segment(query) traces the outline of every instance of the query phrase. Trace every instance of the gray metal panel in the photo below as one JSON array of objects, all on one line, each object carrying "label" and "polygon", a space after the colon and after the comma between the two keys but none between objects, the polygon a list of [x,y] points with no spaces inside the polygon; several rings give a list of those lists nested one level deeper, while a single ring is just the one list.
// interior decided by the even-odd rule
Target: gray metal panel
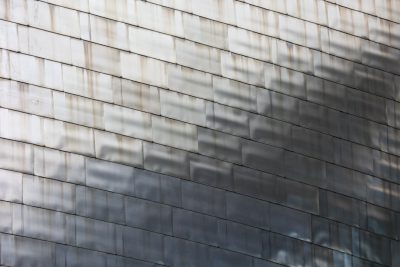
[{"label": "gray metal panel", "polygon": [[55,242],[62,243],[75,244],[75,217],[60,212],[56,212],[43,209],[40,209],[24,205],[21,209],[22,212],[16,216],[14,214],[13,221],[21,220],[22,224],[22,228],[21,235],[36,238],[47,240]]},{"label": "gray metal panel", "polygon": [[34,176],[27,175],[23,175],[22,178],[20,188],[22,188],[23,202],[25,204],[70,213],[75,213],[75,209],[76,205],[75,200],[75,185],[67,183],[46,179],[41,178]]},{"label": "gray metal panel", "polygon": [[122,235],[123,241],[123,255],[126,256],[149,261],[162,264],[164,263],[163,248],[163,236],[159,234],[154,233],[138,229],[127,227],[123,227],[123,231]]},{"label": "gray metal panel", "polygon": [[22,201],[22,180],[23,176],[21,173],[13,172],[5,170],[0,170],[0,186],[2,189],[0,192],[0,199],[3,200],[12,202],[17,203],[21,203]]},{"label": "gray metal panel", "polygon": [[269,203],[243,196],[238,194],[232,193],[226,193],[226,215],[228,219],[234,221],[242,223],[256,227],[266,229],[268,230],[270,227],[270,205]]},{"label": "gray metal panel", "polygon": [[199,212],[216,216],[224,218],[226,215],[226,204],[225,191],[202,185],[191,182],[186,181],[182,181],[182,206],[183,208]]},{"label": "gray metal panel", "polygon": [[5,202],[1,201],[0,204],[0,231],[3,233],[12,233],[12,220],[13,204],[9,202]]},{"label": "gray metal panel", "polygon": [[340,223],[331,221],[327,219],[315,216],[312,216],[312,224],[313,242],[320,245],[348,253],[352,253],[352,242],[351,227],[347,225]]},{"label": "gray metal panel", "polygon": [[291,132],[291,125],[287,123],[262,116],[258,115],[254,115],[252,114],[249,118],[250,135],[251,139],[264,143],[284,147],[288,146],[290,142]]},{"label": "gray metal panel", "polygon": [[81,186],[76,186],[76,212],[78,215],[111,222],[120,223],[125,223],[124,197],[121,195],[105,191],[87,187]]},{"label": "gray metal panel", "polygon": [[318,213],[321,207],[319,200],[320,191],[318,188],[294,181],[286,179],[277,179],[277,197],[278,201],[286,205],[306,211],[313,213]]},{"label": "gray metal panel", "polygon": [[231,222],[228,222],[226,227],[227,239],[227,248],[232,250],[257,257],[261,257],[262,251],[262,237],[261,232],[262,230]]},{"label": "gray metal panel", "polygon": [[0,238],[2,246],[1,254],[1,264],[8,266],[19,266],[23,267],[34,266],[44,266],[49,264],[54,266],[55,260],[54,256],[55,254],[55,247],[54,243],[21,237],[4,234],[0,234]]},{"label": "gray metal panel", "polygon": [[133,194],[134,184],[134,168],[113,163],[104,161],[87,158],[85,162],[86,164],[86,184],[93,187],[110,191],[115,192],[127,194]]},{"label": "gray metal panel", "polygon": [[353,225],[359,227],[366,228],[366,203],[358,200],[330,192],[321,190],[319,195],[320,201],[320,214],[325,217],[325,216],[332,219],[336,219],[342,222]]},{"label": "gray metal panel", "polygon": [[39,147],[34,147],[34,173],[35,175],[53,178],[58,180],[70,182],[78,184],[85,184],[85,157],[81,155],[70,153],[63,152],[58,150]]},{"label": "gray metal panel", "polygon": [[219,103],[238,108],[251,111],[256,111],[256,106],[254,105],[257,100],[256,96],[258,88],[242,83],[228,79],[225,79],[217,76],[213,76],[213,80],[214,100]]},{"label": "gray metal panel", "polygon": [[0,151],[0,156],[2,159],[0,162],[0,167],[2,168],[29,173],[33,173],[34,164],[33,163],[33,157],[34,155],[33,150],[33,146],[29,145],[30,144],[21,143],[4,139],[0,139],[0,144],[2,148]]},{"label": "gray metal panel", "polygon": [[172,234],[172,207],[136,198],[125,197],[125,212],[126,222],[128,226],[136,227],[153,231],[160,233],[168,234]]},{"label": "gray metal panel", "polygon": [[187,68],[179,66],[174,66],[170,65],[168,68],[168,88],[174,91],[202,98],[209,100],[213,100],[212,80],[212,76],[210,74]]},{"label": "gray metal panel", "polygon": [[152,116],[151,119],[153,136],[152,140],[157,143],[177,148],[194,152],[197,152],[198,148],[197,135],[197,127],[194,125],[186,123],[183,123],[179,121],[173,120],[163,117],[156,116]]},{"label": "gray metal panel", "polygon": [[212,260],[212,267],[249,267],[253,266],[252,259],[250,256],[242,255],[244,254],[235,253],[225,250],[215,248],[210,250],[210,252]]},{"label": "gray metal panel", "polygon": [[271,253],[270,260],[283,264],[291,266],[312,266],[311,245],[305,242],[280,235],[274,234],[270,234],[270,243]]},{"label": "gray metal panel", "polygon": [[95,154],[97,158],[120,163],[139,167],[143,167],[143,145],[141,140],[127,137],[116,134],[103,131],[94,130],[95,150]]},{"label": "gray metal panel", "polygon": [[167,175],[171,175],[181,177],[187,177],[189,172],[188,156],[187,152],[169,147],[164,146],[153,143],[149,143],[145,142],[143,145],[144,157],[144,168],[155,172],[159,172]]},{"label": "gray metal panel", "polygon": [[124,106],[157,114],[160,114],[160,89],[156,87],[138,83],[129,80],[123,79],[121,81],[121,101]]},{"label": "gray metal panel", "polygon": [[[164,252],[165,262],[167,265],[179,267],[190,266],[198,267],[203,266],[210,266],[213,259],[210,254],[210,247],[202,244],[188,241],[172,237],[166,236],[164,239]],[[176,253],[177,250],[180,253]]]},{"label": "gray metal panel", "polygon": [[278,177],[271,174],[264,173],[257,171],[248,168],[235,165],[233,171],[234,187],[234,191],[247,195],[255,197],[266,200],[275,201],[277,198],[275,189]]},{"label": "gray metal panel", "polygon": [[161,115],[179,120],[180,120],[198,125],[205,126],[206,122],[206,113],[205,100],[178,93],[165,90],[160,90]]},{"label": "gray metal panel", "polygon": [[198,155],[191,154],[189,160],[190,172],[190,176],[194,181],[213,186],[219,187],[225,189],[231,189],[233,181],[232,176],[232,170],[233,164],[223,161]]},{"label": "gray metal panel", "polygon": [[398,265],[398,240],[400,236],[400,202],[398,133],[400,113],[399,30],[397,15],[400,6],[397,2],[324,0],[274,1],[248,0],[147,0],[89,0],[79,1],[51,0],[5,0],[0,5],[0,169],[0,266],[97,266],[102,267],[149,266],[239,266],[260,267],[283,265],[293,266],[372,267]]},{"label": "gray metal panel", "polygon": [[242,154],[243,164],[253,168],[272,173],[277,174],[281,174],[283,170],[283,162],[284,150],[279,148],[274,147],[246,140],[243,140],[242,145]]},{"label": "gray metal panel", "polygon": [[241,145],[240,138],[230,135],[200,127],[197,128],[198,140],[198,149],[201,154],[227,161],[241,164]]},{"label": "gray metal panel", "polygon": [[173,222],[173,235],[188,240],[195,241],[211,245],[220,247],[224,247],[228,244],[227,241],[227,225],[226,221],[213,217],[181,209],[173,209],[173,214],[172,218]]},{"label": "gray metal panel", "polygon": [[271,231],[283,234],[292,237],[307,241],[311,241],[311,217],[308,213],[301,212],[281,206],[273,204],[271,204],[269,212],[270,222]]},{"label": "gray metal panel", "polygon": [[76,240],[77,246],[100,251],[111,253],[116,253],[116,247],[118,243],[122,242],[122,240],[118,240],[116,233],[115,225],[113,224],[97,220],[90,219],[78,216],[76,218]]},{"label": "gray metal panel", "polygon": [[104,126],[105,130],[147,140],[152,140],[151,119],[150,114],[114,105],[104,104]]},{"label": "gray metal panel", "polygon": [[212,128],[229,133],[230,133],[244,137],[249,137],[249,113],[241,110],[218,104],[214,103],[213,108],[213,114],[212,118],[207,117],[207,122],[209,123],[213,122],[213,127]]}]

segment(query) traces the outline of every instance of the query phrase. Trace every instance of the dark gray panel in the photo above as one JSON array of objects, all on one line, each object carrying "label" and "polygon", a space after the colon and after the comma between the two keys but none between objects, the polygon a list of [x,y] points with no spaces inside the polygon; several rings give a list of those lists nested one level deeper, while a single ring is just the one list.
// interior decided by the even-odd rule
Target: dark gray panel
[{"label": "dark gray panel", "polygon": [[326,120],[326,116],[328,112],[328,110],[326,107],[309,102],[305,101],[299,101],[299,110],[300,122],[299,124],[307,128],[308,128],[326,133],[327,133],[328,126],[328,121]]},{"label": "dark gray panel", "polygon": [[174,206],[178,206],[178,207],[182,205],[181,202],[182,201],[181,196],[181,181],[180,179],[164,175],[160,175],[161,189],[161,202],[165,203],[166,204]]},{"label": "dark gray panel", "polygon": [[174,236],[215,246],[222,247],[226,247],[226,221],[213,217],[193,212],[180,209],[173,209],[173,222]]},{"label": "dark gray panel", "polygon": [[380,267],[385,266],[377,263],[374,263],[370,261],[364,260],[356,257],[352,257],[352,266],[355,267]]},{"label": "dark gray panel", "polygon": [[[367,180],[366,178],[367,197],[368,201],[376,204],[381,206],[390,207],[391,200],[392,188],[395,189],[395,187],[393,186],[388,182],[381,179],[370,176],[369,175]],[[396,201],[391,202],[396,204]]]},{"label": "dark gray panel", "polygon": [[283,236],[276,234],[270,234],[270,243],[271,253],[270,260],[283,264],[291,266],[312,266],[312,248],[310,244],[302,241]]},{"label": "dark gray panel", "polygon": [[268,215],[270,207],[269,203],[232,193],[226,193],[227,213],[227,219],[243,223],[249,225],[265,229],[269,229],[270,220]]},{"label": "dark gray panel", "polygon": [[283,164],[283,160],[284,150],[282,149],[246,140],[243,140],[242,145],[242,150],[243,164],[250,167],[264,171],[269,172],[276,174],[282,173]]},{"label": "dark gray panel", "polygon": [[250,122],[250,138],[254,140],[262,142],[268,144],[272,144],[277,146],[284,147],[288,146],[290,140],[291,132],[291,128],[290,124],[259,115],[251,114],[249,124]]},{"label": "dark gray panel", "polygon": [[398,237],[398,229],[396,232],[396,228],[400,226],[396,224],[396,214],[390,210],[373,205],[367,203],[367,216],[368,230],[369,230],[377,234],[385,235],[391,237]]},{"label": "dark gray panel", "polygon": [[333,193],[321,190],[320,193],[320,214],[325,217],[326,217],[346,223],[356,226],[364,228],[366,227],[366,206],[365,202],[358,201],[358,200],[347,197]]},{"label": "dark gray panel", "polygon": [[62,267],[82,267],[91,266],[108,267],[107,264],[106,254],[99,252],[91,250],[80,248],[58,244],[56,244],[55,253],[55,257],[56,265],[53,266]]},{"label": "dark gray panel", "polygon": [[161,201],[160,184],[160,174],[153,172],[145,170],[139,169],[135,169],[134,174],[134,195],[138,197],[155,201],[159,202]]},{"label": "dark gray panel", "polygon": [[255,258],[254,261],[254,267],[281,267],[282,265],[268,261],[263,260]]},{"label": "dark gray panel", "polygon": [[222,161],[215,159],[193,154],[190,157],[190,177],[195,181],[209,185],[219,187],[225,189],[232,189],[232,164]]},{"label": "dark gray panel", "polygon": [[152,263],[139,260],[129,259],[124,257],[120,257],[114,256],[112,260],[112,262],[110,262],[111,255],[108,255],[107,260],[107,267],[152,267],[163,266],[161,265]]},{"label": "dark gray panel", "polygon": [[220,217],[226,217],[226,204],[225,191],[191,182],[186,181],[182,181],[182,207],[187,209]]},{"label": "dark gray panel", "polygon": [[[171,237],[167,236],[164,239],[164,252],[165,262],[168,266],[181,267],[185,267],[189,266],[192,267],[196,267],[211,266],[212,259],[210,253],[210,247],[205,245]],[[176,252],[179,251],[179,253]]]},{"label": "dark gray panel", "polygon": [[227,239],[227,243],[226,247],[231,250],[250,255],[256,257],[261,257],[262,253],[262,237],[261,232],[262,230],[255,228],[232,222],[228,222],[226,227]]},{"label": "dark gray panel", "polygon": [[230,135],[200,127],[198,127],[198,145],[199,153],[205,155],[236,163],[241,163],[241,147],[240,138]]},{"label": "dark gray panel", "polygon": [[381,236],[354,228],[352,230],[353,249],[352,251],[354,256],[365,258],[372,261],[386,265],[390,264],[391,259],[390,240],[382,236]]},{"label": "dark gray panel", "polygon": [[214,103],[213,107],[214,111],[212,118],[207,117],[207,121],[209,124],[212,120],[215,129],[225,132],[244,137],[249,137],[249,113],[241,110],[222,105]]},{"label": "dark gray panel", "polygon": [[[296,124],[299,124],[300,117],[299,114],[299,100],[295,98],[284,95],[279,93],[273,92],[271,92],[272,114],[273,117],[278,119]],[[264,111],[266,108],[265,106]]]},{"label": "dark gray panel", "polygon": [[342,251],[347,253],[351,253],[352,248],[352,244],[351,227],[347,225],[339,223],[323,218],[315,216],[312,216],[312,241],[313,243],[328,247],[333,249]]},{"label": "dark gray panel", "polygon": [[111,222],[121,223],[125,223],[124,205],[123,196],[121,195],[105,191],[81,186],[77,186],[76,190],[77,214],[83,216],[91,217],[91,218],[103,220]]},{"label": "dark gray panel", "polygon": [[208,266],[217,267],[251,267],[253,266],[251,257],[243,255],[244,254],[235,253],[221,249],[213,248],[211,251],[212,264]]},{"label": "dark gray panel", "polygon": [[314,266],[323,267],[352,267],[351,255],[343,253],[325,248],[317,246],[313,246],[314,258]]},{"label": "dark gray panel", "polygon": [[391,243],[391,253],[392,257],[391,262],[392,266],[399,266],[400,264],[400,253],[398,253],[400,250],[400,242],[392,240]]},{"label": "dark gray panel", "polygon": [[234,165],[233,169],[234,191],[247,195],[267,200],[277,201],[276,192],[276,186],[278,177],[271,174],[264,173],[248,168],[236,165]]},{"label": "dark gray panel", "polygon": [[111,253],[117,253],[117,247],[121,246],[122,241],[116,233],[116,226],[113,224],[97,220],[76,216],[76,240],[77,246],[90,249]]},{"label": "dark gray panel", "polygon": [[366,199],[366,184],[370,177],[370,176],[355,171],[350,169],[331,164],[326,164],[326,175],[325,173],[326,182],[323,183],[327,185],[327,188],[333,191],[350,196],[354,196],[362,199]]},{"label": "dark gray panel", "polygon": [[164,263],[163,254],[163,240],[162,235],[138,229],[127,227],[123,227],[123,235],[122,233],[123,241],[123,255],[129,257],[145,260],[152,262],[163,264]]},{"label": "dark gray panel", "polygon": [[154,143],[150,143],[144,142],[143,146],[144,152],[144,167],[149,170],[162,173],[168,175],[180,177],[187,177],[189,172],[188,170],[189,166],[188,161],[188,152],[160,145]]},{"label": "dark gray panel", "polygon": [[325,164],[323,161],[311,158],[288,151],[285,151],[285,159],[284,163],[286,176],[293,179],[313,185],[317,186],[321,186],[322,184],[323,175],[325,174]]},{"label": "dark gray panel", "polygon": [[161,233],[170,234],[172,233],[172,211],[171,207],[149,201],[136,198],[125,197],[125,212],[126,222],[128,226],[136,227],[153,231]]},{"label": "dark gray panel", "polygon": [[377,172],[373,170],[374,163],[373,158],[373,150],[364,146],[359,145],[355,144],[352,144],[352,155],[353,163],[352,167],[357,170],[370,174],[373,174]]},{"label": "dark gray panel", "polygon": [[286,179],[281,178],[277,180],[277,188],[276,193],[278,202],[282,203],[289,206],[313,213],[318,213],[320,208],[319,199],[319,192],[318,188],[297,182]]},{"label": "dark gray panel", "polygon": [[306,213],[301,212],[275,204],[270,204],[270,223],[271,231],[279,233],[307,241],[311,241],[311,215]]}]

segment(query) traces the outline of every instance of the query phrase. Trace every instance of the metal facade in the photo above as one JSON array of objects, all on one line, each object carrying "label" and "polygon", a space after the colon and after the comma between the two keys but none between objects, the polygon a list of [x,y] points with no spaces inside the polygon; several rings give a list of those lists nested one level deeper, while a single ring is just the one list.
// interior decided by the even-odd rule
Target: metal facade
[{"label": "metal facade", "polygon": [[0,0],[0,265],[7,266],[186,267],[276,267],[280,266],[363,267],[400,266],[400,0],[147,0]]}]

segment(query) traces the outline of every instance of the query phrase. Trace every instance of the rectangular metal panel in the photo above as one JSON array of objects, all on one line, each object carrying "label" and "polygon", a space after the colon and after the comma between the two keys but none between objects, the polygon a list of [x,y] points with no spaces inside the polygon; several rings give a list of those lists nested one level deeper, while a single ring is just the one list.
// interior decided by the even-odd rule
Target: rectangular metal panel
[{"label": "rectangular metal panel", "polygon": [[125,212],[126,222],[128,226],[136,227],[160,233],[168,234],[172,234],[172,207],[153,202],[136,198],[125,197]]},{"label": "rectangular metal panel", "polygon": [[177,148],[194,152],[198,152],[198,128],[194,125],[170,119],[163,117],[156,116],[152,116],[151,119],[153,136],[152,140],[157,143]]},{"label": "rectangular metal panel", "polygon": [[75,185],[68,183],[61,182],[37,177],[38,176],[23,175],[22,183],[21,185],[23,197],[23,203],[29,205],[60,211],[70,213],[75,213]]},{"label": "rectangular metal panel", "polygon": [[166,90],[160,90],[161,115],[164,116],[191,123],[198,125],[205,126],[206,124],[206,105],[204,100],[186,95],[173,92]]},{"label": "rectangular metal panel", "polygon": [[2,188],[0,192],[0,199],[3,200],[12,202],[17,203],[21,203],[22,201],[22,180],[23,174],[16,172],[9,171],[1,169],[0,170],[0,188]]},{"label": "rectangular metal panel", "polygon": [[164,263],[163,248],[163,236],[159,234],[154,233],[138,229],[127,227],[123,227],[123,255],[139,259],[153,262],[162,264]]},{"label": "rectangular metal panel", "polygon": [[155,172],[159,172],[164,174],[169,175],[180,177],[187,177],[189,172],[188,152],[160,145],[153,143],[143,142],[144,160],[144,168]]},{"label": "rectangular metal panel", "polygon": [[191,182],[187,181],[182,181],[182,206],[183,208],[203,213],[220,217],[224,218],[226,213],[226,206],[225,191]]},{"label": "rectangular metal panel", "polygon": [[172,213],[173,231],[174,236],[214,246],[225,247],[227,244],[226,230],[227,231],[226,221],[213,217],[202,214],[184,210],[182,209],[176,209],[174,208]]},{"label": "rectangular metal panel", "polygon": [[114,192],[128,194],[133,194],[134,186],[134,168],[122,165],[95,159],[86,158],[85,162],[86,166],[86,184],[89,186]]},{"label": "rectangular metal panel", "polygon": [[270,227],[270,220],[269,215],[270,203],[254,199],[237,194],[233,193],[226,193],[226,200],[227,218],[230,220],[242,223],[256,227],[266,229],[268,230]]},{"label": "rectangular metal panel", "polygon": [[95,150],[95,154],[97,158],[115,162],[119,163],[141,167],[143,166],[143,158],[142,141],[138,139],[131,138],[124,136],[108,132],[102,131],[94,130]]}]

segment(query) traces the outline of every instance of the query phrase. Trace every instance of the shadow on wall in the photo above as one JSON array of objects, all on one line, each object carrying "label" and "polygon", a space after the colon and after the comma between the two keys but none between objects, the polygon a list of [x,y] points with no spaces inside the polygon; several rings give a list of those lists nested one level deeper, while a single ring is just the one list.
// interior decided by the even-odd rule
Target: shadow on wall
[{"label": "shadow on wall", "polygon": [[[284,162],[281,174],[291,179],[320,187],[319,192],[318,214],[335,221],[329,221],[312,215],[312,243],[344,251],[352,255],[385,265],[391,265],[392,254],[396,252],[395,243],[391,244],[390,239],[398,239],[400,234],[400,216],[392,210],[398,210],[398,184],[400,180],[397,155],[400,155],[399,130],[400,122],[398,117],[399,107],[399,79],[388,73],[374,68],[368,68],[364,65],[333,58],[315,51],[312,53],[313,63],[292,55],[278,52],[279,64],[285,66],[311,65],[312,73],[301,79],[282,74],[271,82],[271,89],[291,95],[299,94],[300,98],[294,98],[288,95],[282,96],[272,93],[270,113],[271,117],[293,124],[290,131],[278,131],[282,136],[278,139],[287,141],[281,145],[286,149],[283,156],[275,160]],[[393,73],[399,73],[400,58],[392,56],[385,45],[377,44],[372,48],[359,51],[352,48],[352,44],[340,43],[329,43],[325,45],[350,55],[360,53],[361,63],[375,66],[379,66]],[[314,266],[379,266],[354,257],[339,257],[333,252],[324,250],[317,246],[306,248],[307,244],[303,242],[300,251],[314,250]],[[270,258],[274,261],[295,266],[312,266],[310,259],[295,253],[288,244],[280,246],[277,242],[275,249],[271,244]],[[327,164],[317,160],[293,156],[291,150],[313,158],[326,160]],[[342,222],[352,227],[347,231],[332,231],[333,227],[348,227],[336,222]],[[268,136],[277,136],[276,127],[270,126],[270,130],[263,133]],[[290,222],[285,222],[287,228],[296,227]],[[274,146],[274,141],[271,137],[267,142]],[[373,34],[384,35],[387,33],[377,31]],[[400,36],[389,36],[398,40]],[[292,45],[287,43],[289,52]],[[288,35],[297,33],[291,30]]]}]

